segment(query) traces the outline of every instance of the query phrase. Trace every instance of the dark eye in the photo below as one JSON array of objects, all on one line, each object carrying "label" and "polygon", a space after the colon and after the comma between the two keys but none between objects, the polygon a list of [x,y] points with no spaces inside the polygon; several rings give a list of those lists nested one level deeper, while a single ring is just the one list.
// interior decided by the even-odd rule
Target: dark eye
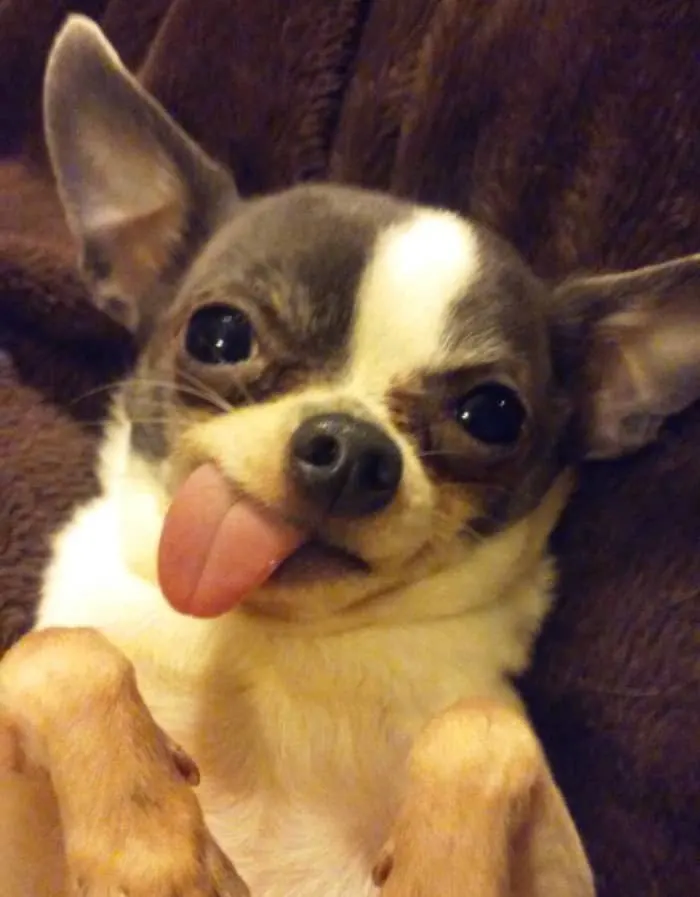
[{"label": "dark eye", "polygon": [[510,446],[518,440],[525,420],[525,410],[518,396],[512,389],[497,383],[488,383],[478,387],[458,400],[455,407],[455,417],[460,426],[471,436],[478,441],[495,446]]},{"label": "dark eye", "polygon": [[234,307],[219,305],[211,305],[199,309],[191,318],[188,325],[185,344],[187,352],[199,362],[210,365],[223,364],[232,364],[243,361],[251,356],[253,345],[253,329],[250,321],[244,313]]}]

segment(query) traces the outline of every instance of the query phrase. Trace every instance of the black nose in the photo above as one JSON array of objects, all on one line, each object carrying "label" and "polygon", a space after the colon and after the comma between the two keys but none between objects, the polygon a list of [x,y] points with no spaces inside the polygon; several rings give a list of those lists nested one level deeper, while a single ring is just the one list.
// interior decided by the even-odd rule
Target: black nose
[{"label": "black nose", "polygon": [[345,414],[329,414],[308,418],[294,433],[291,443],[291,469],[296,482],[307,498],[326,512],[342,516],[360,516],[377,511],[389,504],[398,489],[402,472],[402,460],[400,451],[394,442],[377,426]]}]

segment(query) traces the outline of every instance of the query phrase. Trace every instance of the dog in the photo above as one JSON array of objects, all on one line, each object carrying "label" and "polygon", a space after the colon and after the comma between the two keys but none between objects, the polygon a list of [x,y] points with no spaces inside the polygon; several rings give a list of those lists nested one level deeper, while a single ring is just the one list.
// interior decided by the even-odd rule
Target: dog
[{"label": "dog", "polygon": [[133,371],[116,392],[99,459],[100,496],[79,508],[55,537],[34,627],[0,662],[0,896],[5,897],[243,897],[590,897],[596,889],[584,848],[512,683],[527,666],[557,580],[547,544],[584,460],[625,454],[653,442],[665,420],[700,397],[700,255],[624,273],[585,275],[546,285],[509,245],[489,230],[452,212],[349,186],[310,183],[244,201],[231,175],[195,144],[125,68],[94,22],[71,15],[55,40],[47,66],[44,99],[46,137],[57,186],[96,305],[130,329],[139,353]]}]

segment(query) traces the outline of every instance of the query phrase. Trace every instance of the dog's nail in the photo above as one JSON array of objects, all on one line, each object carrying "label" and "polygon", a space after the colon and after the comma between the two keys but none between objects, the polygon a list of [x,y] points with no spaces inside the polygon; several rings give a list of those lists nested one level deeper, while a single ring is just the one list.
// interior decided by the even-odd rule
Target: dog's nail
[{"label": "dog's nail", "polygon": [[11,772],[22,772],[24,767],[24,757],[20,742],[20,736],[15,726],[0,719],[0,769]]},{"label": "dog's nail", "polygon": [[389,844],[384,847],[372,870],[372,878],[373,882],[376,887],[383,887],[392,871],[394,863],[393,846]]},{"label": "dog's nail", "polygon": [[200,772],[198,766],[191,756],[179,745],[168,737],[168,746],[173,760],[178,771],[186,781],[189,784],[194,787],[198,786],[200,782]]},{"label": "dog's nail", "polygon": [[250,897],[250,891],[230,860],[212,838],[207,845],[208,863],[213,869],[217,897]]}]

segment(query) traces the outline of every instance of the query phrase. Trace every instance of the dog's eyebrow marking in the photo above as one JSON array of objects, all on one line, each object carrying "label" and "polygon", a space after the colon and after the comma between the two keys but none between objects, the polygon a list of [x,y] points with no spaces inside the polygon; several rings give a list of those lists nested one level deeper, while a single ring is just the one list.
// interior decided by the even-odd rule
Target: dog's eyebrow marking
[{"label": "dog's eyebrow marking", "polygon": [[478,276],[480,264],[477,234],[468,222],[449,212],[428,210],[418,212],[407,221],[389,228],[380,235],[358,288],[355,323],[350,352],[349,379],[366,389],[383,391],[399,378],[438,363],[445,350],[443,335],[446,320],[455,301],[465,293]]}]

